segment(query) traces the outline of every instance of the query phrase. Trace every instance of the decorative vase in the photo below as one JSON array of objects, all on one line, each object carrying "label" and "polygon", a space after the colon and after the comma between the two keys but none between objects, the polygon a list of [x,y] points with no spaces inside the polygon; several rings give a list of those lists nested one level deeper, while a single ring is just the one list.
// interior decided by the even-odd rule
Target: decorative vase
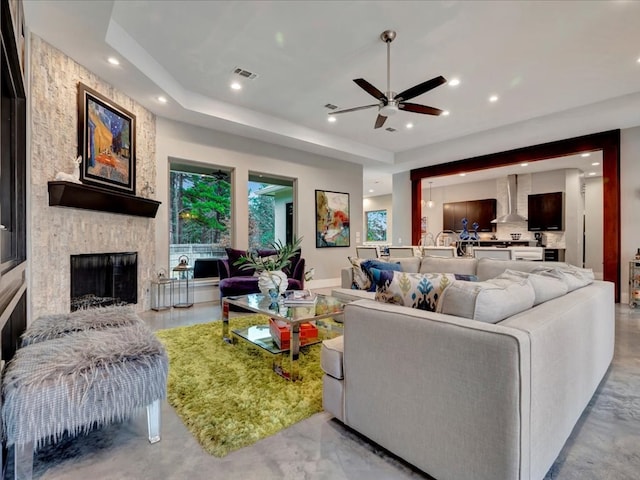
[{"label": "decorative vase", "polygon": [[258,279],[258,286],[261,293],[266,296],[270,295],[270,291],[275,291],[279,295],[284,293],[288,287],[288,282],[286,274],[280,270],[276,271],[269,271],[265,270],[265,271],[260,272]]}]

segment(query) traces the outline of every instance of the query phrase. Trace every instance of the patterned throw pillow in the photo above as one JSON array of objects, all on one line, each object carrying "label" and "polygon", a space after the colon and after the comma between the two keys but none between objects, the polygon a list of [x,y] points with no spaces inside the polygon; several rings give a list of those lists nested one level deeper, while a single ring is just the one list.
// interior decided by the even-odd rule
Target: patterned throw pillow
[{"label": "patterned throw pillow", "polygon": [[361,268],[361,263],[366,259],[361,259],[357,257],[348,257],[351,264],[353,273],[352,276],[352,283],[351,287],[352,289],[369,291],[371,285],[371,281]]},{"label": "patterned throw pillow", "polygon": [[376,294],[375,299],[382,302],[396,304],[429,311],[436,311],[438,301],[443,291],[455,280],[478,281],[476,275],[465,275],[445,273],[427,273],[423,274],[387,271],[376,269],[371,269],[373,281],[376,286]]}]

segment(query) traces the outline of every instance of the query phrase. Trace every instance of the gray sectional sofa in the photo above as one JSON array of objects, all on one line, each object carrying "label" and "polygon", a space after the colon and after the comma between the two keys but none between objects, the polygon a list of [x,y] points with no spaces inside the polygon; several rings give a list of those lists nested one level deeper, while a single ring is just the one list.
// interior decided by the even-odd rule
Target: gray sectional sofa
[{"label": "gray sectional sofa", "polygon": [[[333,294],[353,297],[344,309],[345,336],[324,342],[322,352],[322,366],[325,372],[323,390],[324,408],[345,424],[439,480],[519,480],[542,479],[552,465],[610,365],[614,347],[614,286],[611,282],[591,281],[586,285],[547,301],[495,323],[481,321],[359,298],[372,293],[337,289]],[[543,262],[427,258],[418,261],[418,271],[476,274],[481,281],[497,277],[506,270],[531,271],[543,265],[567,265]]]}]

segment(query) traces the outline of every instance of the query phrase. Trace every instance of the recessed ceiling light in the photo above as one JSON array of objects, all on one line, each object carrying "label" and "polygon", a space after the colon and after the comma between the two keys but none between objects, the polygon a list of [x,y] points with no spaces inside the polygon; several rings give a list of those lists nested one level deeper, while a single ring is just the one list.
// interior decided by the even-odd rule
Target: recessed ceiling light
[{"label": "recessed ceiling light", "polygon": [[167,98],[163,96],[160,96],[156,99],[161,103],[167,103]]},{"label": "recessed ceiling light", "polygon": [[460,80],[458,78],[454,78],[448,82],[448,85],[451,86],[456,86],[460,84]]},{"label": "recessed ceiling light", "polygon": [[599,166],[600,164],[600,162],[594,162],[590,165],[595,166]]},{"label": "recessed ceiling light", "polygon": [[528,166],[528,163],[521,163],[521,165],[520,163],[521,167],[524,167]]},{"label": "recessed ceiling light", "polygon": [[414,123],[410,123],[410,122],[406,124],[406,128],[408,129],[412,129],[414,125],[412,124]]},{"label": "recessed ceiling light", "polygon": [[450,113],[448,110],[444,110],[446,111],[443,111],[441,115],[443,116],[447,116],[451,114]]},{"label": "recessed ceiling light", "polygon": [[584,153],[580,155],[583,157],[589,157],[590,155],[590,153]]},{"label": "recessed ceiling light", "polygon": [[369,189],[368,191],[369,193],[373,193],[374,191],[374,189]]},{"label": "recessed ceiling light", "polygon": [[637,60],[638,63],[640,63],[640,56]]},{"label": "recessed ceiling light", "polygon": [[591,176],[595,176],[596,174],[596,172],[589,172],[589,174],[587,175]]},{"label": "recessed ceiling light", "polygon": [[458,175],[462,177],[466,176],[466,173],[461,173]]},{"label": "recessed ceiling light", "polygon": [[497,102],[499,97],[497,95],[493,95],[489,97],[489,101],[493,103],[493,102]]},{"label": "recessed ceiling light", "polygon": [[108,60],[109,63],[113,65],[119,65],[120,63],[118,59],[114,57],[109,57]]},{"label": "recessed ceiling light", "polygon": [[238,82],[234,82],[229,86],[234,90],[240,90],[242,89],[242,85]]},{"label": "recessed ceiling light", "polygon": [[337,121],[337,118],[334,116],[328,116],[328,122],[333,123]]}]

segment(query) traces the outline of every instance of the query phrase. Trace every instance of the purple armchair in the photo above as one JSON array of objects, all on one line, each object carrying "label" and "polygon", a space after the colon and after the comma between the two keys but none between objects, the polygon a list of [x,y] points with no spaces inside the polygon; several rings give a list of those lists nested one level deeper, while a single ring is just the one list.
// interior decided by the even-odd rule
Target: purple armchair
[{"label": "purple armchair", "polygon": [[[219,259],[218,263],[220,279],[219,287],[221,299],[227,296],[243,295],[253,293],[259,293],[258,282],[258,278],[253,270],[240,270],[240,267],[232,264],[246,252],[232,249],[227,249],[228,259]],[[290,265],[283,269],[288,278],[288,289],[296,290],[300,290],[304,288],[304,278],[305,260],[298,253],[291,261]],[[274,252],[267,250],[258,250],[258,254],[262,256],[269,255]]]}]

